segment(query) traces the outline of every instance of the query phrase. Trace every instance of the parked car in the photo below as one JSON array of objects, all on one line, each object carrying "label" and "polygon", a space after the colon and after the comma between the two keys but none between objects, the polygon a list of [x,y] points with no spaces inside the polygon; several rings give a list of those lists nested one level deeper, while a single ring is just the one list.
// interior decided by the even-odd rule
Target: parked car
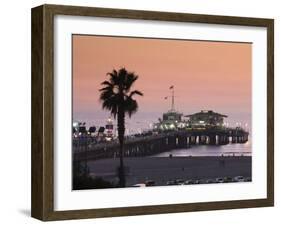
[{"label": "parked car", "polygon": [[199,180],[194,180],[194,184],[199,184]]},{"label": "parked car", "polygon": [[224,183],[224,179],[222,178],[216,178],[215,182],[216,180],[216,183]]},{"label": "parked car", "polygon": [[148,186],[155,186],[155,184],[156,184],[154,180],[147,180],[146,182],[145,180],[145,185]]},{"label": "parked car", "polygon": [[202,179],[199,179],[198,182],[198,184],[206,184],[206,180]]},{"label": "parked car", "polygon": [[207,179],[206,182],[208,184],[217,182],[213,179]]},{"label": "parked car", "polygon": [[171,180],[167,181],[166,185],[176,185],[175,181],[174,180]]},{"label": "parked car", "polygon": [[194,181],[192,180],[187,180],[183,183],[186,185],[194,184]]},{"label": "parked car", "polygon": [[147,186],[143,183],[139,183],[141,184],[136,184],[131,187],[145,187]]},{"label": "parked car", "polygon": [[226,183],[233,182],[233,178],[229,177],[224,177],[224,182]]},{"label": "parked car", "polygon": [[235,178],[234,176],[234,181],[237,182],[244,182],[245,180],[246,179],[242,176],[236,176]]},{"label": "parked car", "polygon": [[202,179],[197,179],[199,180],[195,180],[194,183],[195,184],[204,184],[206,182]]},{"label": "parked car", "polygon": [[177,185],[184,185],[184,180],[182,179],[178,179],[175,181]]}]

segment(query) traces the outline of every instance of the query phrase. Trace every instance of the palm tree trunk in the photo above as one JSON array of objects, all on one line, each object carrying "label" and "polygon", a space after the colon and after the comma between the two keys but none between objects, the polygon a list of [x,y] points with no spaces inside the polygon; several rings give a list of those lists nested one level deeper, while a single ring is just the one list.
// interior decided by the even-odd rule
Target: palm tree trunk
[{"label": "palm tree trunk", "polygon": [[125,129],[125,114],[123,110],[119,110],[118,113],[118,131],[118,135],[120,147],[119,151],[120,165],[118,172],[119,178],[119,186],[121,187],[125,187],[126,183],[125,178],[124,166],[123,155],[124,137]]}]

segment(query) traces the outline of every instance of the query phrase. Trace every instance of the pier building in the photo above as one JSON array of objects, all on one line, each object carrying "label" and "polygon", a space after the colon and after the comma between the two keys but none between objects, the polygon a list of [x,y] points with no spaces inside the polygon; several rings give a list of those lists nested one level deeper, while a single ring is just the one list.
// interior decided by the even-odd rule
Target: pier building
[{"label": "pier building", "polygon": [[227,116],[213,111],[211,110],[200,110],[202,111],[192,114],[184,116],[186,117],[190,120],[188,120],[191,127],[212,127],[219,126],[219,127],[223,126],[224,120]]}]

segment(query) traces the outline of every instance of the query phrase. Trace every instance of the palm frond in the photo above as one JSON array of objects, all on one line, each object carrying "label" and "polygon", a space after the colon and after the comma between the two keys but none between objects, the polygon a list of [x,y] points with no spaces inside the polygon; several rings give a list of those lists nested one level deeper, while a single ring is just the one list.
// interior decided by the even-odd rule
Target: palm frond
[{"label": "palm frond", "polygon": [[120,83],[118,73],[115,69],[111,72],[106,74],[110,76],[110,83],[114,85],[118,85]]},{"label": "palm frond", "polygon": [[126,79],[124,83],[125,83],[125,90],[128,91],[129,91],[132,86],[137,79],[138,79],[138,75],[137,75],[134,73],[131,72],[127,74]]},{"label": "palm frond", "polygon": [[135,95],[143,96],[143,93],[137,90],[133,90],[135,91],[130,92],[129,97],[133,97]]},{"label": "palm frond", "polygon": [[125,113],[127,113],[129,117],[133,116],[131,115],[137,112],[138,108],[138,106],[137,101],[129,97],[124,101],[124,109]]},{"label": "palm frond", "polygon": [[115,119],[118,112],[118,103],[116,96],[112,96],[109,98],[107,98],[103,100],[102,107],[104,109],[110,111],[110,112],[114,117]]},{"label": "palm frond", "polygon": [[106,86],[113,86],[115,85],[110,82],[106,80],[102,82],[101,85]]},{"label": "palm frond", "polygon": [[124,68],[119,69],[118,74],[119,79],[120,81],[120,85],[125,85],[126,79],[126,78],[128,74],[127,70],[123,67]]}]

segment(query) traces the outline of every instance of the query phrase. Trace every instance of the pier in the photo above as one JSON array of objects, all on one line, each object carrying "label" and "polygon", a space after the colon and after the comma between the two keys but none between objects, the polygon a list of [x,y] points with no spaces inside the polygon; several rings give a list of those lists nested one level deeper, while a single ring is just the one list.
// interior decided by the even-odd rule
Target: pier
[{"label": "pier", "polygon": [[[143,135],[126,137],[123,152],[125,157],[140,157],[153,155],[175,149],[180,149],[189,148],[195,145],[223,145],[239,143],[247,143],[249,133],[241,128],[220,128],[191,129],[189,130],[185,129],[181,130],[166,131],[161,133],[153,133],[149,135]],[[119,143],[117,139],[110,142],[95,143],[90,137],[85,136],[85,137],[73,138],[73,161],[94,160],[108,158],[115,158],[119,157]]]}]

